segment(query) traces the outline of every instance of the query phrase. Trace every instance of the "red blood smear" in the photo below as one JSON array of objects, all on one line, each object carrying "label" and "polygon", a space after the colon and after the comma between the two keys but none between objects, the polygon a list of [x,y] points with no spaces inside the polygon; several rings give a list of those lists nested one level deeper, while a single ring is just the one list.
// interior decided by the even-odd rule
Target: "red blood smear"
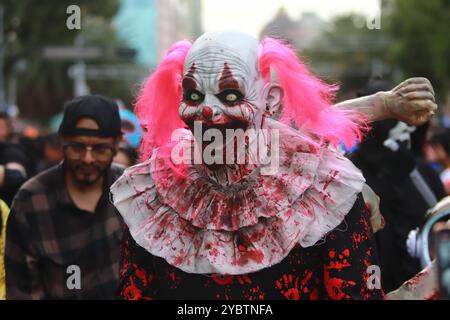
[{"label": "red blood smear", "polygon": [[250,278],[246,275],[243,275],[241,276],[242,278],[245,282],[245,283],[250,284],[252,284],[252,282]]},{"label": "red blood smear", "polygon": [[227,276],[215,275],[211,277],[216,284],[225,286],[226,285],[230,285],[233,283],[234,277],[230,275]]},{"label": "red blood smear", "polygon": [[232,72],[227,63],[225,61],[224,66],[224,68],[222,72],[221,78],[219,80],[219,90],[222,91],[226,89],[233,89],[238,90],[239,88],[239,83],[232,73]]},{"label": "red blood smear", "polygon": [[137,300],[141,298],[142,298],[141,292],[135,285],[133,280],[131,276],[130,277],[130,282],[131,284],[124,289],[124,295],[127,299],[132,300]]},{"label": "red blood smear", "polygon": [[348,263],[332,262],[331,261],[329,265],[324,268],[329,269],[334,269],[340,271],[343,269],[352,266]]},{"label": "red blood smear", "polygon": [[264,237],[266,233],[266,229],[263,229],[260,231],[255,232],[250,235],[250,240],[251,242],[255,242],[259,241]]},{"label": "red blood smear", "polygon": [[334,250],[330,250],[329,252],[329,256],[330,258],[334,258],[336,254]]},{"label": "red blood smear", "polygon": [[303,288],[304,292],[309,292],[309,290],[306,285],[307,283],[311,278],[313,274],[313,272],[307,272],[307,273],[303,279],[302,278],[301,284],[301,288]]},{"label": "red blood smear", "polygon": [[331,170],[328,176],[326,181],[324,181],[324,185],[323,190],[326,190],[328,187],[330,183],[334,181],[338,173],[339,172],[335,170]]},{"label": "red blood smear", "polygon": [[143,270],[136,269],[135,273],[138,278],[142,281],[144,286],[148,285],[147,284],[147,280],[145,271]]},{"label": "red blood smear", "polygon": [[360,245],[363,240],[362,235],[358,233],[353,233],[352,236],[352,242],[353,246],[355,249],[359,248]]},{"label": "red blood smear", "polygon": [[252,260],[257,263],[261,263],[263,261],[264,255],[261,251],[257,250],[253,250],[255,251],[248,251],[244,253],[242,253],[238,261],[237,259],[237,264],[242,266],[248,263],[249,260]]},{"label": "red blood smear", "polygon": [[293,288],[289,289],[283,294],[286,299],[289,300],[298,300],[300,299],[300,295],[299,292],[297,288]]},{"label": "red blood smear", "polygon": [[214,257],[218,257],[219,253],[218,249],[217,248],[213,248],[210,252],[210,255]]},{"label": "red blood smear", "polygon": [[175,256],[174,262],[173,262],[175,266],[178,266],[182,264],[184,259],[184,255],[180,254],[182,255],[180,255],[176,257]]},{"label": "red blood smear", "polygon": [[264,255],[261,251],[257,250],[253,251],[250,251],[246,253],[247,258],[254,261],[258,263],[261,263],[263,261]]},{"label": "red blood smear", "polygon": [[319,291],[317,288],[311,293],[310,298],[312,300],[318,300],[319,298]]},{"label": "red blood smear", "polygon": [[438,291],[437,290],[433,290],[435,291],[429,296],[427,298],[426,296],[424,300],[439,300],[440,296]]},{"label": "red blood smear", "polygon": [[236,230],[238,228],[239,224],[239,216],[241,212],[240,209],[242,206],[241,202],[239,198],[235,198],[235,201],[232,202],[230,210],[230,222],[232,230]]},{"label": "red blood smear", "polygon": [[336,300],[340,300],[346,297],[346,295],[342,290],[342,288],[345,282],[344,280],[337,278],[330,278],[327,282],[326,284],[327,292],[331,299]]}]

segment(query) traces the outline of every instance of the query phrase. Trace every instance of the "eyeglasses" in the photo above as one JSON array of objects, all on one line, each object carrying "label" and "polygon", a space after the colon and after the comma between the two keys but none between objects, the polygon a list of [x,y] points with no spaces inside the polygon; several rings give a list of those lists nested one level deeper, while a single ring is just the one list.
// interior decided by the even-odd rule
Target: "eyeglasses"
[{"label": "eyeglasses", "polygon": [[92,157],[99,161],[104,161],[109,160],[115,154],[116,150],[113,146],[107,144],[103,144],[87,145],[80,143],[68,143],[63,146],[66,156],[70,159],[74,160],[78,160],[83,159],[88,149],[91,153]]}]

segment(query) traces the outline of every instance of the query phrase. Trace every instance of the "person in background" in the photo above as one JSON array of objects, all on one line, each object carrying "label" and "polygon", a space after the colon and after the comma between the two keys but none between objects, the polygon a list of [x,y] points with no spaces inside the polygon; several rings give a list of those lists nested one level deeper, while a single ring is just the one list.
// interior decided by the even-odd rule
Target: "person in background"
[{"label": "person in background", "polygon": [[20,187],[26,180],[29,175],[27,170],[28,166],[28,160],[22,148],[18,145],[4,141],[0,141],[0,198],[4,200],[9,206],[11,203],[13,198]]},{"label": "person in background", "polygon": [[43,139],[39,136],[35,137],[31,137],[23,135],[17,138],[18,141],[16,145],[22,149],[27,160],[27,165],[26,169],[28,173],[29,178],[34,176],[41,171],[39,171],[39,164],[43,156]]},{"label": "person in background", "polygon": [[12,142],[13,133],[11,117],[5,112],[0,112],[0,198],[10,206],[12,199],[19,188],[29,175],[28,170],[28,163],[27,158],[23,149],[21,146]]},{"label": "person in background", "polygon": [[121,136],[120,119],[116,103],[100,95],[91,95],[77,98],[67,103],[59,130],[59,134],[63,142],[64,160],[60,163],[26,182],[15,197],[7,224],[5,259],[6,273],[6,299],[115,299],[119,283],[119,246],[122,235],[123,220],[109,200],[109,187],[122,174],[122,169],[112,164]]},{"label": "person in background", "polygon": [[[385,220],[385,228],[376,234],[377,246],[381,264],[383,288],[388,292],[397,288],[405,281],[411,278],[421,270],[420,261],[409,256],[406,247],[406,241],[409,231],[419,226],[427,210],[447,195],[435,171],[426,163],[417,161],[411,149],[411,134],[416,128],[396,119],[388,119],[373,123],[372,130],[349,157],[356,166],[362,171],[367,183],[380,198],[380,211]],[[373,94],[380,91],[387,91],[391,88],[390,84],[378,78],[370,79],[366,87],[358,93],[362,96]]]},{"label": "person in background", "polygon": [[56,165],[63,160],[64,156],[62,143],[61,139],[57,133],[51,133],[41,138],[42,150],[42,157],[37,166],[37,171],[40,172],[50,168]]},{"label": "person in background", "polygon": [[113,161],[116,164],[124,166],[126,168],[130,167],[136,164],[137,162],[138,157],[138,153],[136,149],[132,147],[124,141],[123,141],[119,143],[119,144],[117,153]]},{"label": "person in background", "polygon": [[139,148],[142,137],[142,130],[141,126],[137,117],[133,112],[129,110],[124,107],[118,112],[120,113],[123,136],[122,140],[127,143],[129,147],[136,149]]},{"label": "person in background", "polygon": [[425,151],[427,160],[433,162],[440,164],[443,170],[440,173],[440,178],[442,182],[445,187],[447,194],[450,195],[450,129],[446,129],[445,131],[434,134],[426,145]]},{"label": "person in background", "polygon": [[123,135],[122,140],[119,144],[117,153],[113,161],[115,163],[123,166],[127,168],[136,164],[138,159],[138,154],[137,150],[140,144],[142,136],[142,130],[138,119],[134,113],[122,105],[119,112],[121,119],[121,126]]}]

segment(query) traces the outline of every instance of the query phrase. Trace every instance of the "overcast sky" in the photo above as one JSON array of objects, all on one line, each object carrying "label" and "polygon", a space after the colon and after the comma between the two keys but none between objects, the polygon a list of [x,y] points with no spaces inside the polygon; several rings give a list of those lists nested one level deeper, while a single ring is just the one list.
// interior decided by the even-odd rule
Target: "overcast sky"
[{"label": "overcast sky", "polygon": [[203,0],[203,25],[204,31],[229,30],[229,29],[242,31],[257,37],[259,33],[266,23],[272,20],[280,7],[284,7],[290,16],[295,19],[299,17],[302,12],[310,11],[314,12],[322,18],[327,20],[334,15],[351,12],[361,13],[369,16],[373,16],[378,12],[379,4],[379,0]]}]

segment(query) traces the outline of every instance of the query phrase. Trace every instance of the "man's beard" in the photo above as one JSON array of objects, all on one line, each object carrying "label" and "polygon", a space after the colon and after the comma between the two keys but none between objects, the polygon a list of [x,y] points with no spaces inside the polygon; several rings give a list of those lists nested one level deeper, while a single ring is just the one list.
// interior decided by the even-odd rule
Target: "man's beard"
[{"label": "man's beard", "polygon": [[90,186],[98,182],[101,178],[105,176],[107,171],[111,164],[111,162],[105,167],[98,165],[85,165],[81,164],[67,167],[73,178],[79,185],[84,186]]}]

